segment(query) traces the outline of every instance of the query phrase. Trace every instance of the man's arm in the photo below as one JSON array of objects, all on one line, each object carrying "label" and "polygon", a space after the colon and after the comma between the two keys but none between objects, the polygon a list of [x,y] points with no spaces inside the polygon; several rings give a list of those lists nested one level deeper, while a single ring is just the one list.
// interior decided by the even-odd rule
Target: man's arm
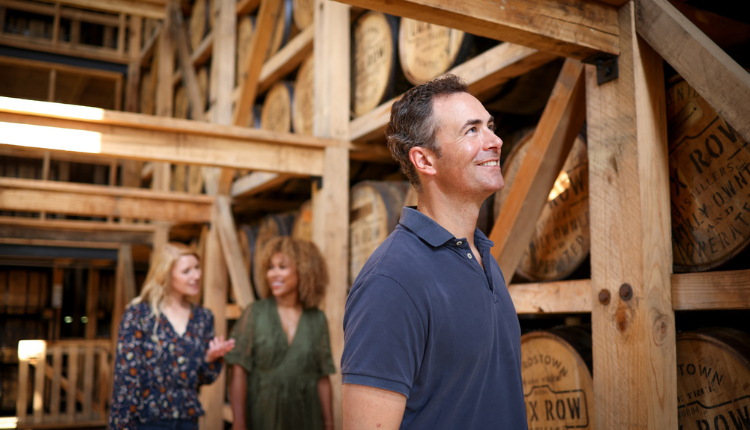
[{"label": "man's arm", "polygon": [[404,413],[407,399],[404,395],[397,392],[361,385],[343,384],[343,430],[395,430],[399,429]]}]

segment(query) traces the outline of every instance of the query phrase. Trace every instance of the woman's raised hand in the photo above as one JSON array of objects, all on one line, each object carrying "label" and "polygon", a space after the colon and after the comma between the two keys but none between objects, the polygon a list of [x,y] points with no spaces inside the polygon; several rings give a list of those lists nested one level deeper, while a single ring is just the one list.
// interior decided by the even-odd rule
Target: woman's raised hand
[{"label": "woman's raised hand", "polygon": [[209,344],[209,347],[206,353],[206,362],[212,362],[222,357],[234,348],[235,344],[235,340],[233,339],[225,340],[223,336],[213,337]]}]

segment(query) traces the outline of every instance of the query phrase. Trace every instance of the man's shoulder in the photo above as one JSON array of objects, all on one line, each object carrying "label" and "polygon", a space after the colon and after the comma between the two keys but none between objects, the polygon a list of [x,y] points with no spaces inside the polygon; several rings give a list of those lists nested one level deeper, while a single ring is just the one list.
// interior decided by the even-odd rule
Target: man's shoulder
[{"label": "man's shoulder", "polygon": [[396,280],[422,266],[419,262],[427,255],[429,246],[421,240],[418,236],[402,225],[398,225],[394,231],[380,244],[370,256],[360,272],[355,284],[367,277],[374,275],[379,275]]}]

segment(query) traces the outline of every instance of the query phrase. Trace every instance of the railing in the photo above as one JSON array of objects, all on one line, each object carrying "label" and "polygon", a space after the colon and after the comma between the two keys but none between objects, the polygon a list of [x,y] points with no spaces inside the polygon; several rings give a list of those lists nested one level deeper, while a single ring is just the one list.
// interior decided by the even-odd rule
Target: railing
[{"label": "railing", "polygon": [[[106,425],[108,420],[108,401],[111,394],[112,362],[112,344],[110,340],[77,340],[47,342],[34,340],[37,350],[30,353],[24,351],[24,341],[19,342],[19,383],[16,411],[18,419],[18,428],[54,428],[98,426]],[[29,397],[31,397],[32,413],[28,415]],[[29,364],[34,369],[31,376]],[[66,396],[61,396],[63,389]]]}]

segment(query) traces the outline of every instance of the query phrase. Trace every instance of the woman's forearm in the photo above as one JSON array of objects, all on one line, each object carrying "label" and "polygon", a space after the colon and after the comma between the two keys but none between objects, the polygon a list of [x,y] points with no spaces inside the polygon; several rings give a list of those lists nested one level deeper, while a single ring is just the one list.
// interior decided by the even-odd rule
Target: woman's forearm
[{"label": "woman's forearm", "polygon": [[246,429],[246,415],[245,411],[247,391],[247,371],[240,365],[234,364],[231,384],[231,396],[230,400],[233,413],[233,429]]},{"label": "woman's forearm", "polygon": [[324,375],[319,380],[317,385],[325,426],[327,428],[333,428],[332,396],[332,393],[329,375]]}]

